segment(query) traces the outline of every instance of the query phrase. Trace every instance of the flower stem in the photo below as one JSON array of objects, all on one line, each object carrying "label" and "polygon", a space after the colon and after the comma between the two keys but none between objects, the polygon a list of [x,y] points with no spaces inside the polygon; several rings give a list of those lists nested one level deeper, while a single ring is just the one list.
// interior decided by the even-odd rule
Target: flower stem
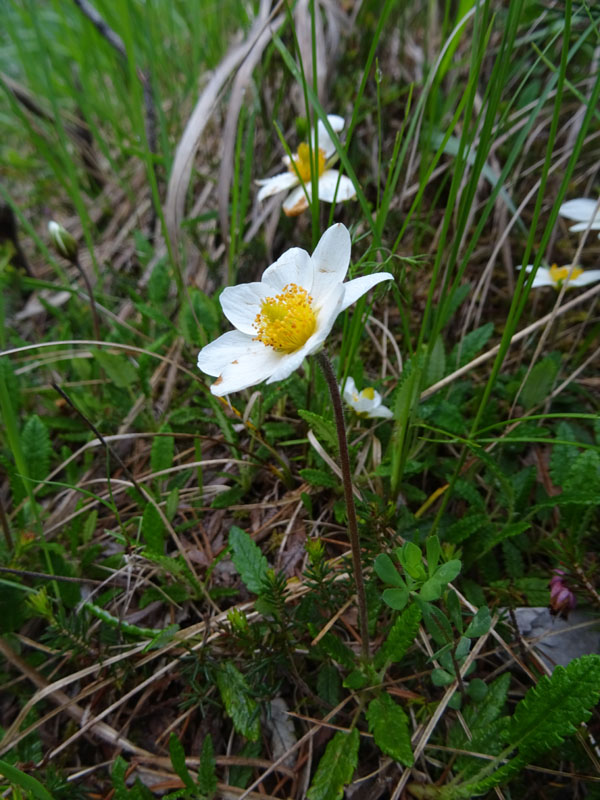
[{"label": "flower stem", "polygon": [[360,546],[356,513],[354,501],[348,446],[341,397],[336,377],[331,363],[326,353],[322,351],[315,355],[330,390],[333,406],[339,445],[339,452],[348,522],[348,530],[351,548],[358,607],[360,633],[362,645],[362,655],[365,660],[370,658],[369,645],[367,607],[362,568]]}]

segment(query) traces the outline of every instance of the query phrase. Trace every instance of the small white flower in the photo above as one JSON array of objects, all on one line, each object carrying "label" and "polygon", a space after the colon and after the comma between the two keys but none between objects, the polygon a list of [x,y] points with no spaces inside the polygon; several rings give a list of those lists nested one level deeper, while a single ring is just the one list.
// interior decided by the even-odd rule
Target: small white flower
[{"label": "small white flower", "polygon": [[[567,288],[579,287],[600,281],[600,270],[587,270],[585,271],[580,268],[569,265],[560,267],[555,264],[549,268],[539,267],[532,284],[532,288],[536,288],[546,286],[552,286],[556,289],[560,289],[563,283],[568,279]],[[533,271],[533,265],[527,265],[525,269],[527,273]]]},{"label": "small white flower", "polygon": [[590,230],[600,230],[600,211],[596,211],[597,201],[589,198],[578,198],[566,202],[561,205],[559,209],[559,214],[568,219],[576,221],[576,224],[568,228],[572,232],[579,232],[587,230],[589,225]]},{"label": "small white flower", "polygon": [[[301,143],[292,158],[285,156],[283,160],[288,167],[288,171],[266,179],[258,180],[257,184],[262,187],[257,195],[259,201],[285,190],[296,187],[286,199],[283,204],[284,213],[288,216],[297,216],[308,207],[307,194],[310,200],[312,189],[311,174],[314,162],[314,156],[311,164],[310,149],[307,143]],[[336,148],[320,119],[318,125],[318,196],[320,200],[331,203],[345,201],[355,197],[356,192],[351,180],[346,176],[340,176],[339,171],[329,168],[337,159]],[[328,115],[327,119],[331,127],[337,133],[344,128],[344,119],[336,115]],[[313,131],[312,142],[314,148],[315,140]]]},{"label": "small white flower", "polygon": [[349,233],[345,226],[339,223],[330,227],[322,236],[312,256],[300,248],[290,248],[273,264],[266,269],[260,281],[225,288],[220,298],[224,314],[237,329],[224,334],[201,350],[198,357],[198,367],[207,374],[217,377],[210,390],[214,395],[221,396],[250,387],[265,380],[269,383],[285,379],[300,366],[305,357],[319,350],[332,328],[338,315],[378,283],[394,278],[390,273],[385,272],[368,275],[344,282],[350,259],[351,242]]},{"label": "small white flower", "polygon": [[391,410],[382,404],[382,399],[380,394],[372,387],[367,387],[359,392],[353,378],[349,376],[346,380],[343,390],[343,396],[344,400],[359,416],[371,418],[383,418],[388,419],[393,418],[393,414]]}]

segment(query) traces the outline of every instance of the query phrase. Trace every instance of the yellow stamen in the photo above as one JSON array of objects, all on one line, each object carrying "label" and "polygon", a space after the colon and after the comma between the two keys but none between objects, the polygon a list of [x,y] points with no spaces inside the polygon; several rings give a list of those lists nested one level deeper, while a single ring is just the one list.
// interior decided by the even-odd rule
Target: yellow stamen
[{"label": "yellow stamen", "polygon": [[[303,182],[307,184],[311,182],[312,167],[314,162],[311,162],[310,153],[310,149],[307,143],[301,143],[298,148],[298,152],[292,156],[293,160],[289,165],[289,170],[294,174],[298,173]],[[325,167],[325,153],[320,147],[318,150],[318,178],[323,174]]]},{"label": "yellow stamen", "polygon": [[273,348],[278,352],[291,353],[301,348],[314,332],[316,328],[316,317],[312,307],[312,298],[305,289],[291,282],[284,287],[283,291],[274,297],[268,297],[261,303],[261,312],[255,317],[254,326],[257,331],[256,339]]},{"label": "yellow stamen", "polygon": [[558,288],[567,278],[571,281],[583,273],[582,269],[578,267],[573,267],[569,266],[559,267],[554,263],[549,270],[549,274],[554,286]]},{"label": "yellow stamen", "polygon": [[374,400],[374,391],[375,391],[373,387],[368,387],[364,389],[363,389],[361,393],[361,396],[369,400]]}]

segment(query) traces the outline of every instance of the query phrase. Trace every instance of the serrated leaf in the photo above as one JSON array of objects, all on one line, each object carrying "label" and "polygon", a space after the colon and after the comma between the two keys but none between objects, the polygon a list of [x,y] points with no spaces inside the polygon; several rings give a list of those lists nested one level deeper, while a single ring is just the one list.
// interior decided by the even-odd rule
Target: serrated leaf
[{"label": "serrated leaf", "polygon": [[165,259],[160,259],[153,269],[148,282],[148,297],[152,303],[158,305],[162,303],[167,299],[170,283],[170,278]]},{"label": "serrated leaf", "polygon": [[556,360],[550,357],[546,357],[536,364],[531,370],[523,387],[520,397],[520,402],[527,410],[545,401],[550,393],[558,371],[559,365]]},{"label": "serrated leaf", "polygon": [[236,731],[251,741],[256,741],[260,733],[260,726],[258,705],[251,695],[248,685],[244,677],[229,660],[221,664],[217,673],[217,683],[227,714],[231,719]]},{"label": "serrated leaf", "polygon": [[369,683],[369,680],[362,670],[358,669],[353,669],[343,681],[343,686],[355,691],[361,689]]},{"label": "serrated leaf", "polygon": [[299,416],[306,421],[317,437],[320,440],[324,443],[329,451],[337,452],[338,444],[336,429],[333,422],[316,413],[303,409],[298,409]]},{"label": "serrated leaf", "polygon": [[217,789],[216,763],[214,755],[214,749],[211,735],[208,733],[203,742],[201,751],[197,776],[197,786],[199,791],[208,798],[212,798]]},{"label": "serrated leaf", "polygon": [[339,672],[334,665],[325,663],[320,666],[317,678],[317,690],[318,696],[332,707],[336,706],[339,702],[340,698],[341,682]]},{"label": "serrated leaf", "polygon": [[229,532],[229,545],[232,551],[232,560],[246,588],[254,594],[260,594],[269,566],[267,560],[257,545],[245,531],[236,526],[232,526]]},{"label": "serrated leaf", "polygon": [[48,430],[40,418],[34,414],[26,421],[21,434],[21,446],[29,477],[35,480],[42,480],[48,476],[51,450],[51,444]]},{"label": "serrated leaf", "polygon": [[165,527],[164,523],[156,507],[151,503],[147,503],[142,516],[142,525],[141,532],[147,547],[149,551],[155,554],[160,555],[164,554]]},{"label": "serrated leaf", "polygon": [[128,388],[138,381],[138,375],[137,371],[127,356],[121,354],[117,355],[98,349],[92,349],[94,356],[113,384],[120,388]]},{"label": "serrated leaf", "polygon": [[493,332],[493,323],[489,322],[482,326],[466,334],[457,344],[453,349],[450,356],[449,361],[453,365],[453,369],[457,369],[471,361],[486,344]]},{"label": "serrated leaf", "polygon": [[196,787],[185,762],[185,751],[178,737],[172,731],[169,740],[169,751],[172,765],[174,770],[187,788],[194,791]]},{"label": "serrated leaf", "polygon": [[[150,462],[153,473],[168,469],[173,465],[174,447],[174,437],[161,435],[154,437],[152,445]],[[167,427],[162,427],[161,432],[169,431]]]},{"label": "serrated leaf", "polygon": [[413,643],[418,631],[421,618],[421,610],[414,602],[396,619],[385,641],[375,657],[375,665],[379,670],[386,662],[399,663]]},{"label": "serrated leaf", "polygon": [[471,638],[477,638],[484,635],[489,631],[491,624],[491,618],[489,609],[485,606],[478,610],[465,631],[465,636]]},{"label": "serrated leaf", "polygon": [[355,657],[353,651],[348,647],[332,632],[329,631],[319,640],[318,647],[324,650],[333,660],[349,669],[353,669],[355,664]]},{"label": "serrated leaf", "polygon": [[357,765],[359,741],[358,730],[354,729],[349,733],[337,732],[329,742],[318,766],[306,796],[308,800],[342,800],[344,788],[351,780]]},{"label": "serrated leaf", "polygon": [[299,470],[300,477],[305,481],[311,485],[318,487],[335,488],[339,488],[340,484],[338,479],[331,474],[319,469],[307,468]]},{"label": "serrated leaf", "polygon": [[366,713],[369,729],[373,734],[375,742],[382,752],[395,760],[409,767],[414,763],[407,716],[400,706],[386,692],[370,702]]},{"label": "serrated leaf", "polygon": [[374,564],[374,569],[379,578],[385,583],[395,587],[406,589],[406,585],[388,554],[381,554],[376,557]]},{"label": "serrated leaf", "polygon": [[389,607],[395,610],[402,610],[407,604],[409,597],[409,591],[407,587],[401,589],[399,588],[385,589],[383,593],[382,598]]}]

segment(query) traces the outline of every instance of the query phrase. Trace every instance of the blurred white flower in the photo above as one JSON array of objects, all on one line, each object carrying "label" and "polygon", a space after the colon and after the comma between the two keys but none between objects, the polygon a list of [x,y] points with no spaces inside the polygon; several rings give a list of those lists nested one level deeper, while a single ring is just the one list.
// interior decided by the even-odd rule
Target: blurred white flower
[{"label": "blurred white flower", "polygon": [[[532,284],[532,288],[547,286],[552,286],[556,289],[560,289],[563,283],[568,280],[567,288],[579,287],[600,281],[600,270],[582,270],[581,268],[569,265],[560,267],[555,264],[549,268],[539,267]],[[527,265],[524,269],[528,272],[533,271],[533,265]]]},{"label": "blurred white flower", "polygon": [[382,399],[380,394],[372,387],[367,387],[359,392],[353,378],[349,376],[346,380],[343,390],[343,396],[344,400],[359,416],[371,418],[383,418],[388,419],[393,418],[393,414],[391,410],[382,404]]},{"label": "blurred white flower", "polygon": [[344,282],[349,265],[351,246],[350,234],[344,225],[339,223],[330,227],[322,236],[312,256],[301,248],[291,248],[264,271],[261,281],[224,288],[220,298],[224,314],[237,329],[224,334],[201,350],[198,357],[198,367],[207,374],[218,377],[211,387],[213,395],[221,396],[255,385],[265,380],[269,383],[285,379],[300,366],[305,357],[318,351],[331,330],[338,315],[378,283],[394,278],[390,273],[385,272],[368,275]]},{"label": "blurred white flower", "polygon": [[[257,195],[259,201],[285,190],[296,187],[286,199],[283,204],[284,213],[288,216],[297,216],[308,207],[307,195],[311,198],[312,188],[311,175],[315,159],[310,159],[310,149],[308,143],[301,143],[291,160],[286,154],[283,160],[288,167],[288,171],[266,179],[258,180],[257,184],[262,187]],[[345,201],[355,197],[356,191],[350,179],[346,176],[340,175],[339,171],[330,168],[337,159],[336,148],[320,119],[318,125],[318,196],[320,200],[331,203]],[[327,119],[331,127],[337,133],[344,128],[344,119],[336,115],[328,115]],[[313,130],[311,140],[314,149],[315,139]]]},{"label": "blurred white flower", "polygon": [[572,232],[579,232],[587,230],[589,225],[590,230],[600,230],[600,211],[597,211],[597,201],[589,198],[578,198],[566,202],[561,205],[559,209],[559,214],[568,219],[576,221],[576,224],[568,228]]}]

